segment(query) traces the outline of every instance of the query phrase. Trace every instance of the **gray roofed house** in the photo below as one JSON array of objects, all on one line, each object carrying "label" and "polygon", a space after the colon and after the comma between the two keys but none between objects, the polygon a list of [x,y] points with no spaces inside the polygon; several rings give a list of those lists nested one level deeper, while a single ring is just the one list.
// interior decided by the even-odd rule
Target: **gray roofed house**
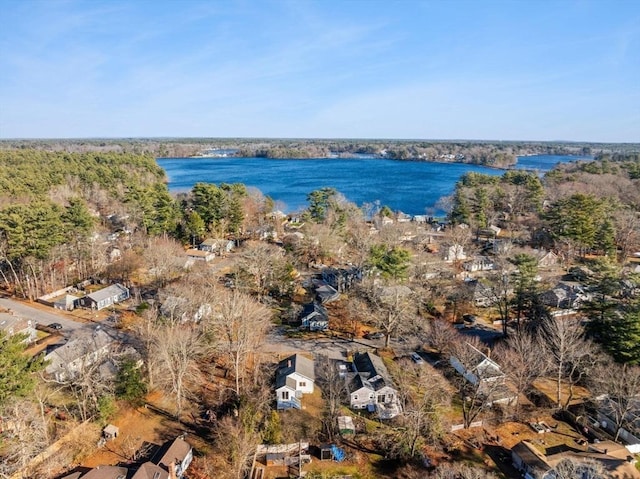
[{"label": "gray roofed house", "polygon": [[581,285],[560,282],[553,288],[544,292],[539,296],[543,304],[550,307],[564,309],[576,308],[586,301],[591,300],[591,294],[585,291]]},{"label": "gray roofed house", "polygon": [[23,342],[30,343],[37,339],[37,333],[34,322],[32,320],[23,318],[12,313],[1,312],[0,315],[0,330],[4,331],[7,336],[11,336],[15,334],[23,334],[26,336]]},{"label": "gray roofed house", "polygon": [[229,252],[233,249],[234,245],[233,241],[227,239],[217,238],[208,238],[198,245],[198,250],[205,251],[218,254],[219,255]]},{"label": "gray roofed house", "polygon": [[532,479],[543,479],[547,473],[551,468],[544,455],[537,450],[534,446],[527,441],[521,441],[511,449],[512,460],[513,466],[523,474],[523,476]]},{"label": "gray roofed house", "polygon": [[83,368],[102,363],[108,358],[110,352],[114,350],[116,346],[116,342],[114,338],[102,329],[92,333],[75,338],[51,350],[45,355],[45,360],[49,361],[45,369],[46,374],[55,378],[60,381],[74,378]]},{"label": "gray roofed house", "polygon": [[506,384],[506,375],[497,363],[489,357],[467,342],[464,357],[450,356],[450,363],[453,367],[465,380],[474,385],[478,386],[478,391],[486,397],[486,401],[490,404],[497,403],[510,403],[517,400],[517,396]]},{"label": "gray roofed house", "polygon": [[308,329],[311,331],[324,331],[328,329],[328,312],[322,305],[314,301],[314,302],[306,304],[300,314],[301,327]]},{"label": "gray roofed house", "polygon": [[118,283],[112,285],[80,298],[79,303],[82,306],[97,310],[100,310],[126,300],[130,297],[129,289]]},{"label": "gray roofed house", "polygon": [[327,284],[320,284],[316,286],[315,292],[317,297],[322,304],[337,300],[340,296],[340,293],[336,289],[331,286]]},{"label": "gray roofed house", "polygon": [[362,269],[355,266],[351,266],[346,268],[324,268],[321,273],[323,281],[339,292],[343,293],[350,289],[357,282],[362,281],[363,273]]},{"label": "gray roofed house", "polygon": [[295,354],[280,362],[276,374],[276,400],[278,409],[301,408],[300,400],[303,394],[308,394],[313,392],[314,388],[315,375],[314,368],[314,361],[299,354]]},{"label": "gray roofed house", "polygon": [[385,420],[397,416],[401,411],[398,399],[398,393],[381,358],[375,354],[368,353],[355,353],[353,361],[353,366],[355,373],[350,375],[347,384],[350,397],[350,407],[356,409],[365,409],[376,410],[379,416]]}]

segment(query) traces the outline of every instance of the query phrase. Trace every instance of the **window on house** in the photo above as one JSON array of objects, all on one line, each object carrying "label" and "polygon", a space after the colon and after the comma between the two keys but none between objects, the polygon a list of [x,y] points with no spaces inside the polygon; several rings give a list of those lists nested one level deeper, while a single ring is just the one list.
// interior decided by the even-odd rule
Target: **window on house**
[{"label": "window on house", "polygon": [[299,383],[299,387],[306,387],[306,382],[302,381],[300,382]]},{"label": "window on house", "polygon": [[353,398],[354,400],[358,400],[358,395],[354,395]]},{"label": "window on house", "polygon": [[289,400],[289,392],[287,391],[282,391],[282,399],[285,400]]}]

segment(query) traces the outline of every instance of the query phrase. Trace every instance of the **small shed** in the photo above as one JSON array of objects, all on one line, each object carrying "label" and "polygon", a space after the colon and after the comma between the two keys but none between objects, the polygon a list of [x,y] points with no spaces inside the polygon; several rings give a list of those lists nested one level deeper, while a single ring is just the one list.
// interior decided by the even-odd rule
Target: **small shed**
[{"label": "small shed", "polygon": [[355,428],[353,420],[351,416],[338,416],[338,425],[339,431],[341,435],[350,435],[355,434]]},{"label": "small shed", "polygon": [[330,444],[322,444],[320,445],[315,447],[315,455],[321,460],[332,460],[333,458],[332,445]]},{"label": "small shed", "polygon": [[103,430],[103,434],[102,432],[103,437],[107,440],[113,440],[118,436],[119,432],[119,428],[112,424],[108,424]]}]

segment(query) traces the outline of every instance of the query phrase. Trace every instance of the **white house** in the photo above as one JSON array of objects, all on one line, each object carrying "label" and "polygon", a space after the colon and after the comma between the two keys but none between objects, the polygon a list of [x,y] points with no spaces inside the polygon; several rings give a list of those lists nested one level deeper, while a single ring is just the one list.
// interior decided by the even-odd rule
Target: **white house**
[{"label": "white house", "polygon": [[117,283],[85,296],[79,299],[80,305],[86,307],[97,310],[100,310],[115,304],[129,299],[130,295],[129,289],[118,283]]},{"label": "white house", "polygon": [[299,354],[295,354],[280,362],[276,374],[276,395],[277,409],[301,408],[300,400],[303,394],[311,394],[314,390],[314,383],[315,379],[314,366],[314,361]]},{"label": "white house", "polygon": [[199,251],[205,251],[213,253],[220,255],[230,252],[234,247],[234,242],[230,240],[224,239],[216,239],[208,238],[201,243],[198,247]]},{"label": "white house", "polygon": [[488,403],[509,403],[517,399],[517,395],[510,390],[506,385],[506,374],[501,370],[500,366],[486,355],[470,344],[466,343],[468,350],[464,360],[460,359],[455,356],[450,356],[450,363],[453,367],[465,380],[474,385],[479,386],[479,392],[485,395]]},{"label": "white house", "polygon": [[474,260],[464,263],[463,266],[464,270],[469,272],[486,271],[491,271],[495,269],[495,263],[489,258],[485,256],[477,256],[472,259]]},{"label": "white house", "polygon": [[208,251],[196,249],[188,249],[186,252],[189,261],[202,261],[207,262],[212,261],[215,257],[215,253]]},{"label": "white house", "polygon": [[467,256],[464,251],[464,247],[459,244],[454,244],[449,246],[444,249],[444,261],[450,263],[458,261],[463,261],[467,259]]},{"label": "white house", "polygon": [[390,378],[387,369],[379,356],[368,353],[355,353],[353,361],[353,368],[355,373],[348,381],[348,387],[350,403],[350,407],[354,409],[366,409],[377,412],[381,419],[390,419],[400,414],[401,409],[398,397],[398,392]]}]

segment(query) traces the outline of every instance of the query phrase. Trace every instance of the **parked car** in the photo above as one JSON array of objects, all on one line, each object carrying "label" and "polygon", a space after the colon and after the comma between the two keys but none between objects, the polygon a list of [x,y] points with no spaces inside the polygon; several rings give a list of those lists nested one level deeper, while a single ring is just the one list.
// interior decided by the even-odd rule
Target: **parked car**
[{"label": "parked car", "polygon": [[57,330],[61,330],[63,328],[61,324],[59,323],[57,323],[53,322],[55,323],[50,323],[48,326],[49,328]]},{"label": "parked car", "polygon": [[411,353],[411,358],[416,364],[421,365],[425,364],[425,362],[423,358],[416,352],[412,352],[414,353]]},{"label": "parked car", "polygon": [[364,335],[365,338],[371,340],[382,339],[384,336],[385,335],[381,332],[369,332]]},{"label": "parked car", "polygon": [[471,314],[467,314],[463,315],[463,323],[465,327],[471,327],[475,325],[477,321],[477,317],[475,315]]}]

